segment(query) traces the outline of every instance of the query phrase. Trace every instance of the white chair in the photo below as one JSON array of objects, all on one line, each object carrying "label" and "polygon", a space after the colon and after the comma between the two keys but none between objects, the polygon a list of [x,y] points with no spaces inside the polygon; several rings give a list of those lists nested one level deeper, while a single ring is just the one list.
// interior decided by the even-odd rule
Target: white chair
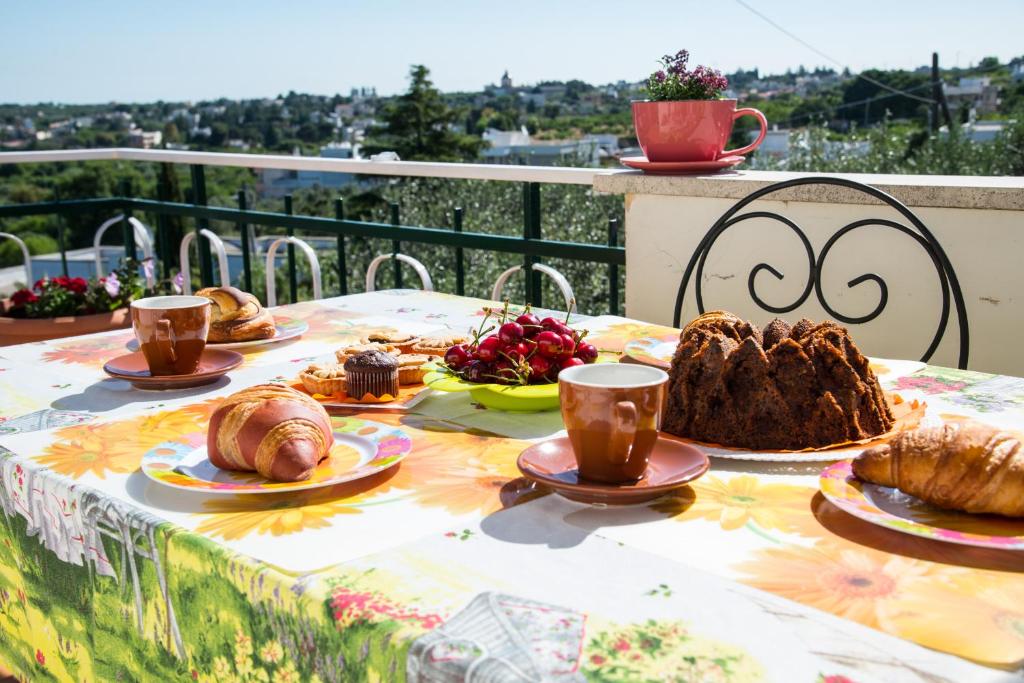
[{"label": "white chair", "polygon": [[265,269],[267,300],[267,307],[273,307],[277,305],[276,298],[276,289],[275,272],[276,268],[275,257],[278,247],[283,244],[292,244],[301,250],[309,261],[312,280],[313,294],[313,299],[318,300],[322,298],[322,281],[319,261],[313,248],[306,242],[296,237],[282,237],[274,240],[267,249],[265,263]]},{"label": "white chair", "polygon": [[371,292],[375,291],[375,280],[376,274],[381,264],[393,258],[409,265],[414,269],[421,282],[421,289],[424,291],[434,291],[431,278],[425,266],[419,261],[409,256],[395,253],[397,254],[383,254],[376,257],[371,261],[367,269],[366,276],[366,292]]},{"label": "white chair", "polygon": [[[574,293],[568,281],[560,272],[544,264],[534,263],[531,268],[546,275],[551,278],[559,289],[565,301],[567,312],[573,312],[576,307]],[[492,300],[501,301],[503,289],[512,275],[522,270],[523,266],[518,265],[505,270],[497,279],[491,293]]]},{"label": "white chair", "polygon": [[9,239],[15,242],[21,250],[23,257],[23,263],[26,277],[25,286],[29,288],[33,287],[34,281],[31,260],[31,254],[25,242],[20,238],[12,233],[0,232],[0,239]]},{"label": "white chair", "polygon": [[[124,219],[124,215],[117,215],[101,224],[94,236],[93,247],[96,277],[100,278],[106,275],[105,269],[103,264],[101,242],[103,237],[108,229]],[[149,259],[153,257],[153,242],[152,233],[146,225],[133,216],[128,218],[129,223],[132,227],[137,244],[142,250],[144,259]],[[146,277],[146,284],[150,289],[155,283],[154,269],[148,269]]]},{"label": "white chair", "polygon": [[[199,231],[200,235],[207,239],[217,255],[220,281],[220,286],[227,286],[231,284],[227,254],[223,241],[213,232],[204,228]],[[181,270],[184,274],[182,287],[184,295],[192,295],[190,272],[189,246],[196,237],[196,232],[188,232],[182,239],[179,250],[179,255]]]}]

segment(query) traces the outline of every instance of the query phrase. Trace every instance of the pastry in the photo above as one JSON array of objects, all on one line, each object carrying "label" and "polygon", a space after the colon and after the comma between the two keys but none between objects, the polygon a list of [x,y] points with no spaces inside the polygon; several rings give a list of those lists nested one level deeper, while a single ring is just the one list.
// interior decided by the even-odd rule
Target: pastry
[{"label": "pastry", "polygon": [[264,384],[251,387],[230,395],[217,407],[210,420],[207,437],[208,458],[216,467],[229,470],[254,471],[269,479],[282,482],[301,481],[309,478],[320,461],[327,456],[333,443],[333,434],[329,417],[323,407],[309,396],[288,387],[275,384]]},{"label": "pastry", "polygon": [[425,367],[428,363],[435,361],[441,361],[440,357],[424,354],[403,354],[398,357],[399,366],[398,371],[399,385],[410,385],[422,383],[427,371]]},{"label": "pastry", "polygon": [[424,337],[411,347],[412,353],[432,355],[444,357],[443,356],[451,346],[470,342],[470,337],[463,335],[449,334],[447,335]]},{"label": "pastry", "polygon": [[411,334],[403,333],[384,328],[370,331],[363,339],[363,343],[379,343],[387,345],[391,345],[398,349],[402,354],[410,353],[412,346],[419,342],[419,337]]},{"label": "pastry", "polygon": [[378,351],[395,356],[399,355],[400,351],[393,345],[388,343],[368,342],[354,344],[338,350],[335,353],[338,363],[343,363],[350,357],[363,352],[370,351]]},{"label": "pastry", "polygon": [[345,392],[346,388],[345,373],[342,364],[329,363],[325,364],[311,364],[299,375],[304,388],[311,393],[327,396]]},{"label": "pastry", "polygon": [[395,355],[375,350],[369,350],[351,356],[344,362],[348,396],[358,401],[369,395],[378,400],[389,396],[391,401],[398,396],[399,390],[398,370],[399,362]]},{"label": "pastry", "polygon": [[939,507],[974,513],[988,513],[1024,518],[1024,447],[1019,437],[985,424],[969,422],[961,425],[950,424],[901,432],[886,443],[864,451],[853,460],[852,470],[859,479],[894,488]]},{"label": "pastry", "polygon": [[893,428],[894,418],[873,371],[844,328],[831,321],[819,323],[803,320],[792,326],[782,320],[773,320],[762,333],[757,327],[729,313],[715,310],[699,317],[684,328],[672,362],[663,427],[666,432],[688,438],[741,448],[798,450],[823,447],[877,436]]},{"label": "pastry", "polygon": [[247,341],[271,338],[277,333],[273,317],[267,310],[262,307],[256,297],[231,286],[217,288],[211,287],[201,289],[195,294],[210,299],[212,303],[208,339],[209,343],[222,343]]}]

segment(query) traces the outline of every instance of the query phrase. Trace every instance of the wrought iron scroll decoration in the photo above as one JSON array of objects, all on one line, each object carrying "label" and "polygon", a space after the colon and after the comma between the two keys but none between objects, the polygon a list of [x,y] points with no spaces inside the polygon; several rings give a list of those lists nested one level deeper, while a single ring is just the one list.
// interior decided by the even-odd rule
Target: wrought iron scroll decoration
[{"label": "wrought iron scroll decoration", "polygon": [[[752,267],[747,280],[748,291],[753,301],[763,310],[777,314],[791,312],[804,303],[813,290],[818,301],[831,317],[846,324],[861,324],[876,319],[888,305],[889,288],[883,278],[875,273],[866,273],[848,281],[847,286],[852,288],[869,281],[875,283],[879,290],[879,302],[872,311],[862,316],[848,316],[838,311],[828,302],[822,287],[822,273],[827,256],[838,240],[858,228],[874,224],[893,229],[915,240],[929,256],[939,278],[942,300],[941,311],[936,331],[921,360],[927,362],[938,347],[948,326],[951,303],[956,309],[959,337],[958,367],[966,369],[969,352],[969,330],[965,304],[958,280],[946,254],[934,236],[913,212],[900,201],[876,188],[843,178],[807,177],[773,184],[756,191],[738,202],[717,221],[702,239],[688,262],[677,294],[674,312],[674,326],[681,326],[682,311],[686,291],[691,279],[695,275],[695,295],[698,312],[705,313],[702,287],[704,266],[711,250],[721,234],[734,225],[748,219],[763,218],[780,222],[789,228],[800,240],[808,259],[808,278],[806,286],[794,302],[786,306],[773,306],[762,299],[756,292],[756,279],[760,272],[767,271],[781,281],[785,275],[769,264],[762,262]],[[793,221],[777,213],[765,211],[739,212],[753,202],[769,194],[792,187],[817,184],[841,186],[868,194],[897,211],[912,225],[914,229],[895,221],[879,218],[860,219],[844,226],[832,235],[815,258],[813,247],[803,230]]]}]

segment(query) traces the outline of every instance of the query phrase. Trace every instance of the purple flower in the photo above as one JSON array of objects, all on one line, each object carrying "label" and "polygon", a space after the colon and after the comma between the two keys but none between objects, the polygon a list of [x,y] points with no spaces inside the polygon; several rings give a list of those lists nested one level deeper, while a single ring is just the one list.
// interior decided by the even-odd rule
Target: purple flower
[{"label": "purple flower", "polygon": [[152,258],[146,259],[142,262],[144,277],[149,281],[153,279],[154,273],[154,264]]},{"label": "purple flower", "polygon": [[184,276],[182,271],[179,271],[173,279],[172,284],[174,291],[179,294],[183,291]]},{"label": "purple flower", "polygon": [[104,281],[103,285],[106,292],[111,298],[115,298],[119,295],[121,283],[119,281],[115,272],[111,272]]},{"label": "purple flower", "polygon": [[654,73],[655,78],[658,82],[662,82],[665,80],[666,76],[665,72],[661,70],[660,70]]}]

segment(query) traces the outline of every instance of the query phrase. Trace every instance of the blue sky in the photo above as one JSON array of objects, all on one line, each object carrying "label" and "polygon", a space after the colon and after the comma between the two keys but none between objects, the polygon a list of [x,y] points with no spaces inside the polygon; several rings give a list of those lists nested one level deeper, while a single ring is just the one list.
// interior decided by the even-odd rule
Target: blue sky
[{"label": "blue sky", "polygon": [[[374,85],[382,95],[404,90],[409,64],[425,63],[442,90],[475,90],[498,79],[507,67],[515,82],[578,78],[597,83],[639,79],[651,71],[658,55],[686,47],[696,61],[728,71],[756,66],[769,72],[827,61],[766,24],[734,0],[581,1],[531,0],[500,2],[385,0],[354,2],[319,0],[136,0],[129,2],[110,0],[0,0],[4,29],[0,49],[0,102],[64,101],[73,102],[140,101],[272,96],[291,89],[322,94],[345,93],[353,86]],[[855,71],[867,67],[911,68],[928,62],[936,49],[944,64],[965,66],[991,54],[1004,60],[1023,53],[1024,0],[992,0],[974,5],[952,0],[745,0],[748,4]]]}]

